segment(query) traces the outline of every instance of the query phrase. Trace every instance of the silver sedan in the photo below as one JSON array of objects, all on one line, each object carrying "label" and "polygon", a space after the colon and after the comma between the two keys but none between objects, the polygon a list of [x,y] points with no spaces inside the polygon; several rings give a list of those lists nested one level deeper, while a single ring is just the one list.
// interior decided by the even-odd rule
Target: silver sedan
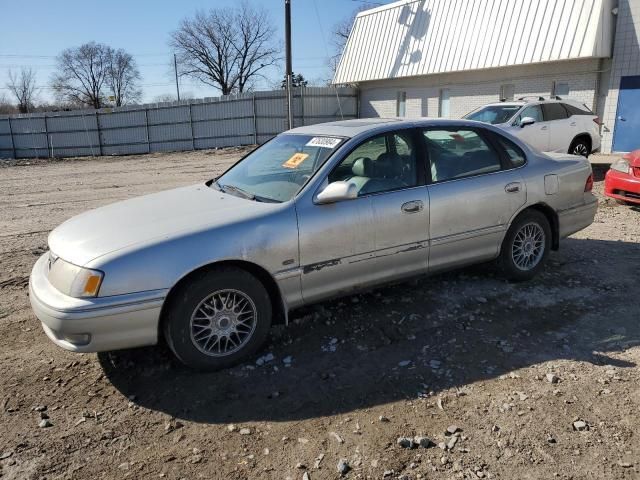
[{"label": "silver sedan", "polygon": [[496,259],[507,278],[517,281],[529,279],[542,269],[550,250],[558,249],[560,240],[592,223],[598,203],[591,192],[593,178],[589,162],[578,156],[538,153],[519,140],[490,125],[470,121],[363,119],[297,128],[284,133],[256,149],[217,178],[204,183],[127,200],[81,214],[60,225],[49,234],[49,251],[36,262],[30,278],[30,304],[52,342],[74,352],[94,352],[156,344],[162,337],[181,361],[198,369],[216,369],[231,366],[255,353],[264,344],[272,323],[287,322],[289,312],[296,307],[415,275],[436,272]]}]

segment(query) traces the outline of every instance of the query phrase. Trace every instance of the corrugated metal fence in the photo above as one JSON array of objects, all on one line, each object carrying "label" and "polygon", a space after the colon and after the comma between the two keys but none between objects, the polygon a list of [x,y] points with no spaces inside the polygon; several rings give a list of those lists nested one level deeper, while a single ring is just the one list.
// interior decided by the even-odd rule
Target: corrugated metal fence
[{"label": "corrugated metal fence", "polygon": [[[0,116],[0,158],[68,157],[73,156],[120,155],[167,151],[179,151],[263,143],[275,135],[287,129],[285,90],[273,90],[222,97],[107,109]],[[307,125],[340,119],[356,118],[358,113],[357,92],[354,88],[307,87],[295,89],[293,104],[295,126]]]}]

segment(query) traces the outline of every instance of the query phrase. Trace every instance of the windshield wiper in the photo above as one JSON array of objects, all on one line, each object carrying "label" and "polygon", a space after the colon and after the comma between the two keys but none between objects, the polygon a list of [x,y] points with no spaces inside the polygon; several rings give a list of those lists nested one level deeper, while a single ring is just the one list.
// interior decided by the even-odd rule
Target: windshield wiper
[{"label": "windshield wiper", "polygon": [[230,185],[223,185],[216,182],[216,183],[225,194],[228,191],[232,193],[237,194],[242,197],[250,200],[254,200],[256,199],[255,195],[240,188],[236,186]]}]

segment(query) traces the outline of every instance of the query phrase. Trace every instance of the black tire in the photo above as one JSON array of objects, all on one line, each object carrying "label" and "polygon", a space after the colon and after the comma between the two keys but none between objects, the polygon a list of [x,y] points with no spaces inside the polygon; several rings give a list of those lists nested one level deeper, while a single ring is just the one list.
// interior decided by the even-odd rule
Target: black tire
[{"label": "black tire", "polygon": [[[551,228],[547,219],[544,214],[536,210],[524,210],[514,221],[507,232],[502,244],[498,262],[505,276],[509,279],[515,281],[525,281],[534,277],[543,267],[551,247],[552,233]],[[516,263],[514,249],[514,242],[520,244],[520,239],[516,240],[518,233],[522,231],[524,227],[529,225],[537,226],[543,233],[545,238],[541,240],[543,248],[540,258],[529,268],[523,268]],[[530,228],[535,232],[535,227]]]},{"label": "black tire", "polygon": [[585,158],[589,156],[591,152],[591,143],[588,138],[584,137],[579,137],[574,139],[570,145],[568,153],[576,155],[584,156]]},{"label": "black tire", "polygon": [[[172,296],[163,319],[164,334],[168,345],[178,359],[187,366],[195,369],[211,371],[227,368],[236,365],[254,354],[265,342],[268,336],[271,324],[272,314],[271,302],[267,291],[261,282],[248,272],[234,267],[217,267],[195,275],[179,288]],[[235,314],[236,306],[229,308],[239,297],[240,304],[255,312],[250,333],[233,326],[244,315],[243,319],[247,318],[246,313]],[[212,347],[208,354],[204,352],[211,343],[203,344],[202,339],[208,335],[220,346],[224,340],[228,348],[231,340],[239,344],[239,349],[220,354]],[[209,333],[214,330],[201,322],[216,323],[216,328],[229,328],[236,333],[217,335]],[[204,316],[205,309],[213,318],[191,320],[196,313],[196,309]],[[240,335],[247,335],[245,342],[240,341]],[[223,305],[225,294],[228,300],[227,305]],[[203,328],[208,330],[200,337]],[[199,322],[201,324],[192,326],[192,322]],[[206,306],[202,304],[209,298]],[[192,336],[192,331],[199,332]]]}]

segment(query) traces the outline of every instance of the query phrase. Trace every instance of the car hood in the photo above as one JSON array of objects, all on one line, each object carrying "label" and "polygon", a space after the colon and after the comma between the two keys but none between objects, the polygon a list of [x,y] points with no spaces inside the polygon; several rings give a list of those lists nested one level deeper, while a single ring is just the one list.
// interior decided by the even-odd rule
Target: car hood
[{"label": "car hood", "polygon": [[134,198],[91,210],[71,218],[56,228],[50,233],[48,241],[50,250],[57,256],[76,265],[83,266],[101,256],[128,247],[140,244],[157,242],[179,236],[219,227],[259,216],[270,210],[277,208],[278,204],[256,202],[217,191],[203,184],[198,184]]}]

